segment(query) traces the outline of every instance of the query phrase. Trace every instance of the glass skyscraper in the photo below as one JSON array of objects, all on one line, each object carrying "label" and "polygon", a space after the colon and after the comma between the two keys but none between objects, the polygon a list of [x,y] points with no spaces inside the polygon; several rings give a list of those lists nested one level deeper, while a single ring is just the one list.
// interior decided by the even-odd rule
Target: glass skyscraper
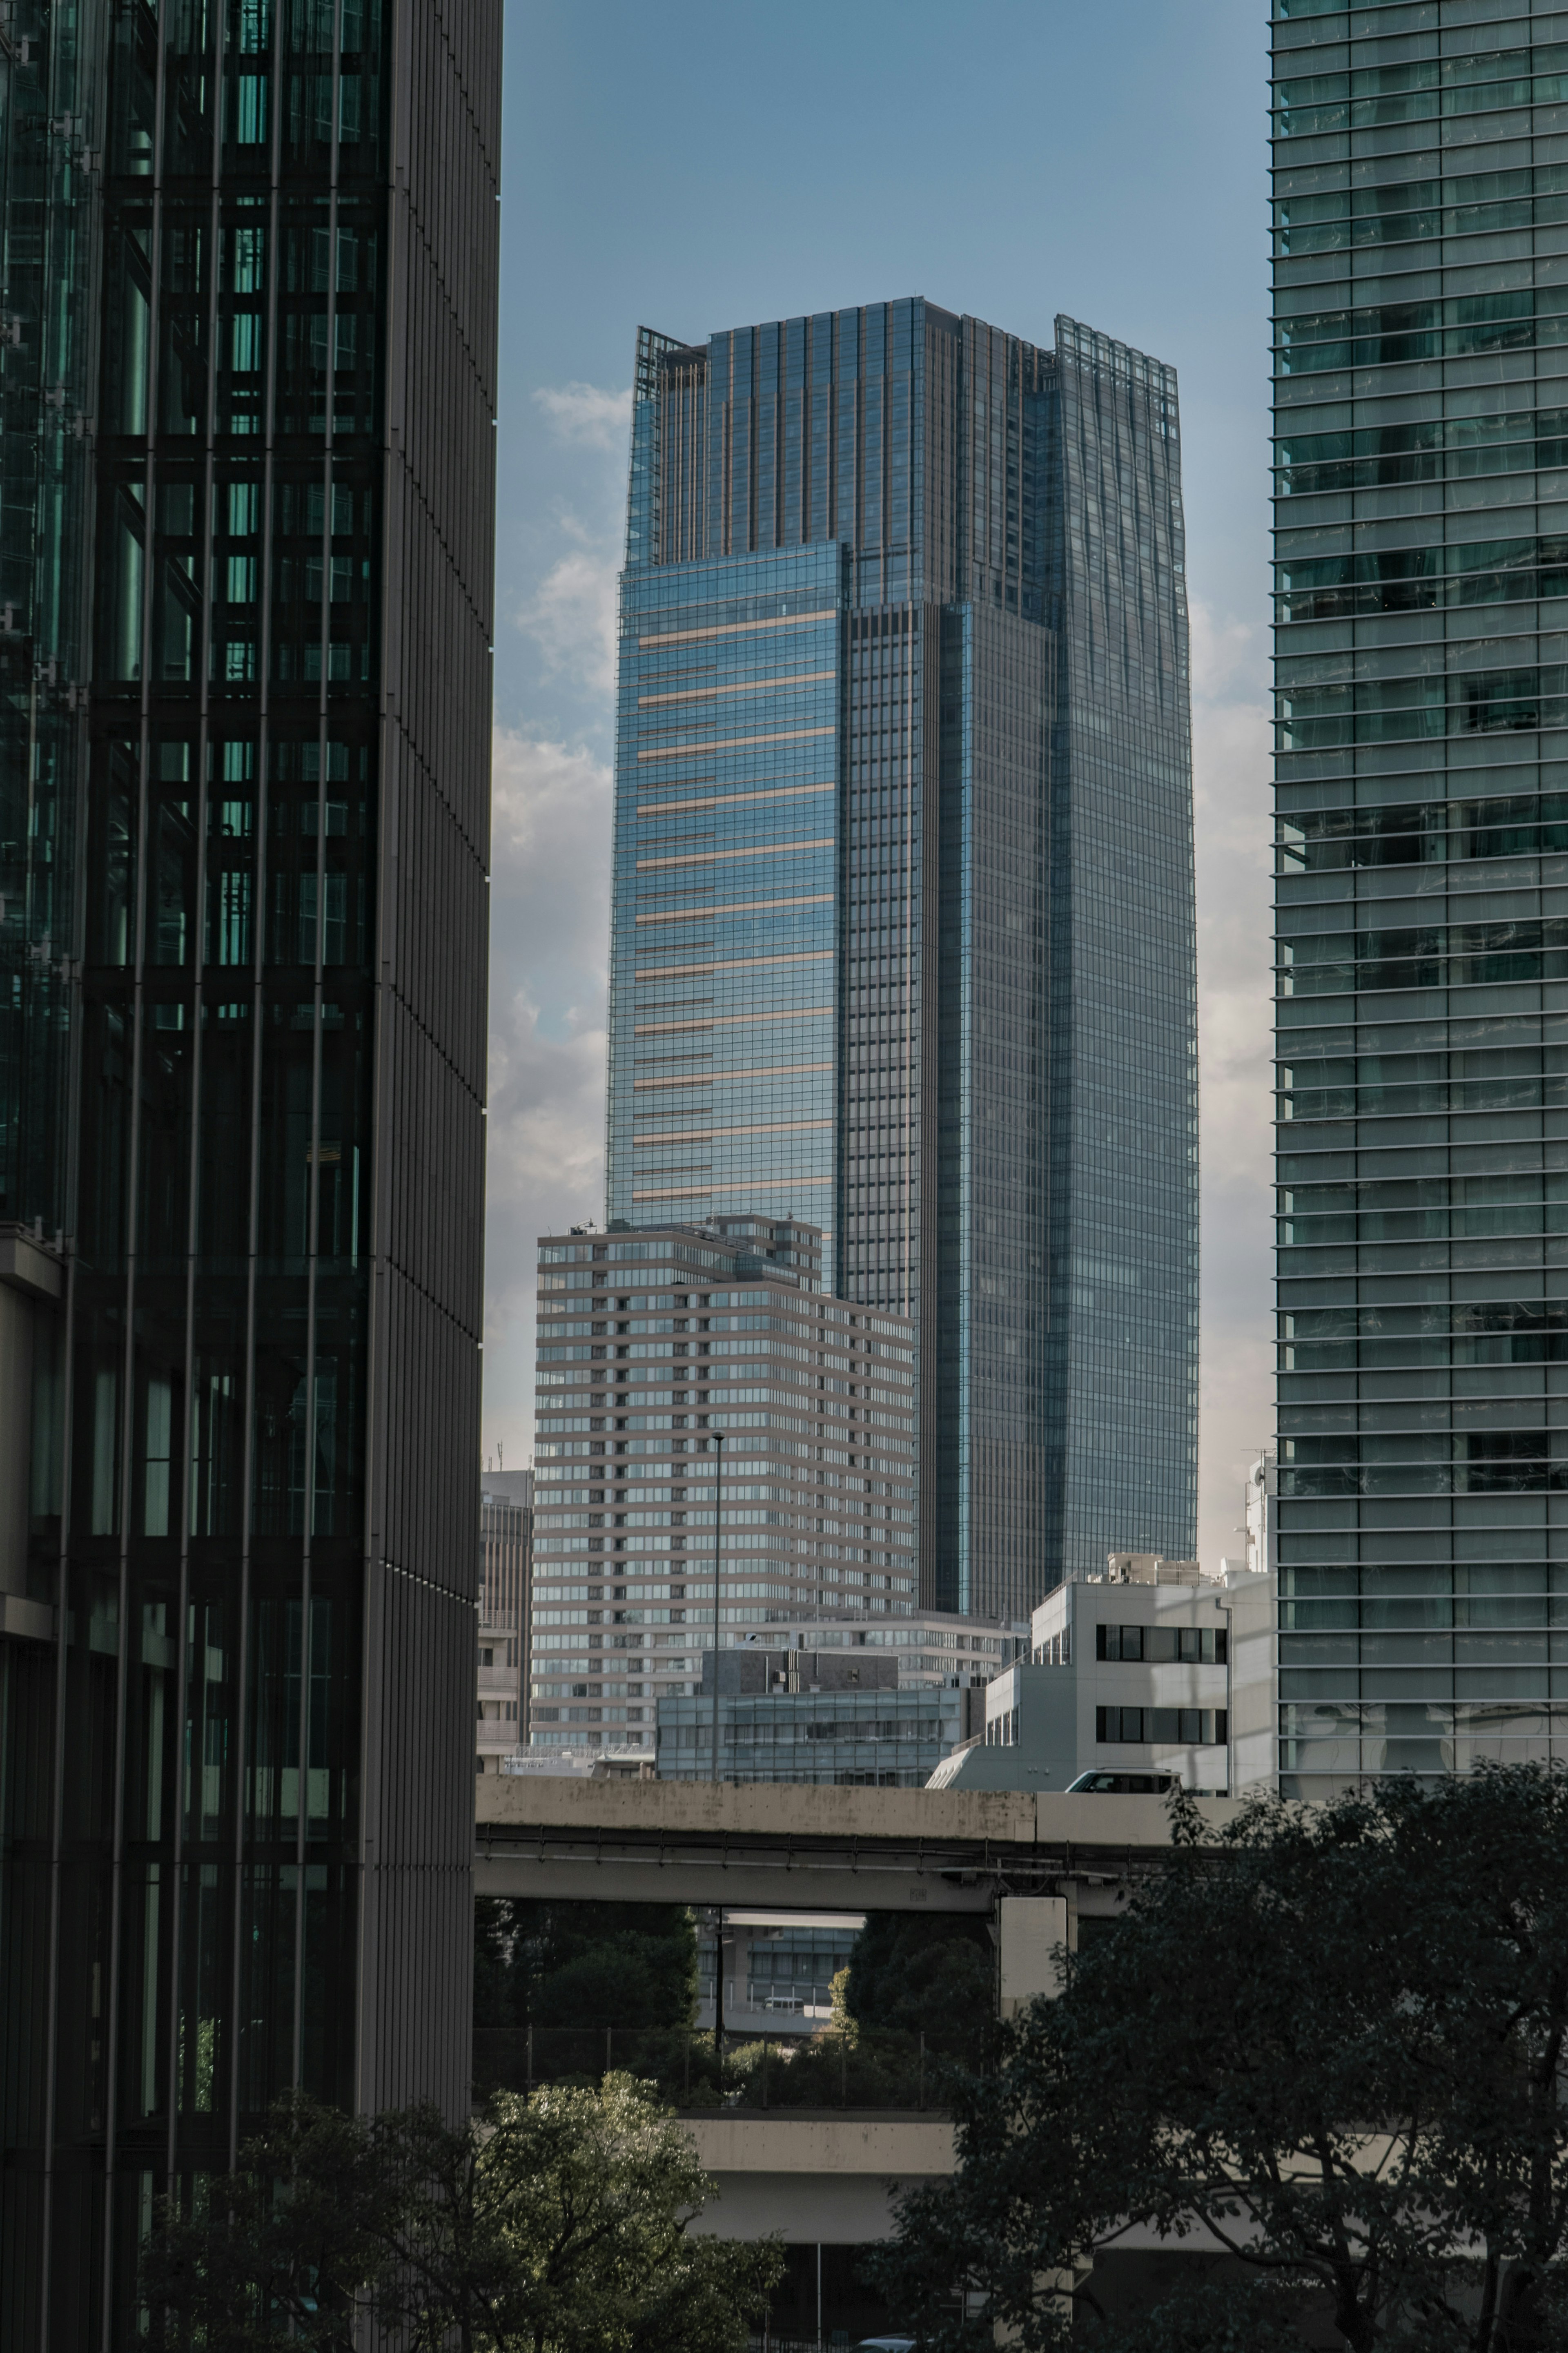
[{"label": "glass skyscraper", "polygon": [[1276,7],[1275,161],[1280,1256],[1280,1786],[1313,1797],[1380,1771],[1437,1772],[1568,1751],[1568,18],[1474,0],[1340,10],[1296,0]]},{"label": "glass skyscraper", "polygon": [[1064,318],[1046,350],[917,298],[723,332],[695,346],[643,330],[638,342],[619,672],[608,1139],[610,1220],[645,1227],[745,1211],[800,1217],[824,1228],[827,1288],[915,1317],[920,1333],[921,1597],[926,1606],[1019,1616],[1067,1571],[1134,1545],[1185,1557],[1194,1548],[1197,1322],[1194,979],[1186,618],[1175,375],[1158,362]]},{"label": "glass skyscraper", "polygon": [[137,2247],[157,2196],[226,2168],[278,2090],[294,2084],[362,2110],[424,2094],[465,2108],[468,1989],[500,9],[494,0],[183,0],[85,8],[20,0],[0,20],[0,2342],[64,2353],[132,2341]]}]

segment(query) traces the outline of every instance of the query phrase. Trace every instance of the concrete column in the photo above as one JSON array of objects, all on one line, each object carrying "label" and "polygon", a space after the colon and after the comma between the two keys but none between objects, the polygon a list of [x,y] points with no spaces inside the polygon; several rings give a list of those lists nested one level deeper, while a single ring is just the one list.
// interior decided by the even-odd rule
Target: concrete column
[{"label": "concrete column", "polygon": [[1005,2020],[1014,2018],[1036,1997],[1056,1998],[1061,1986],[1060,1948],[1071,1947],[1069,1910],[1064,1896],[1045,1897],[1002,1897],[997,1906],[998,1968],[998,2015]]}]

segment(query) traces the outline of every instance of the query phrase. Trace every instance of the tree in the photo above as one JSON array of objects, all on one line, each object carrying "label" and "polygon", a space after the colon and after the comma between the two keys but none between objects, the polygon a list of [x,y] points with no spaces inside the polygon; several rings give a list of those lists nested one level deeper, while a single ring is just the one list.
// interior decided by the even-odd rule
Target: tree
[{"label": "tree", "polygon": [[612,2073],[599,2094],[563,2086],[541,2090],[527,2102],[506,2096],[495,2104],[496,2134],[485,2154],[496,2202],[521,2260],[522,2278],[509,2317],[515,2334],[500,2342],[554,2353],[720,2353],[744,2341],[748,2318],[761,2314],[784,2263],[777,2242],[732,2243],[692,2233],[687,2218],[714,2193],[686,2136],[642,2084]]},{"label": "tree", "polygon": [[263,2132],[241,2147],[237,2173],[199,2186],[198,2200],[184,2214],[169,2200],[161,2205],[142,2262],[142,2295],[153,2317],[148,2342],[160,2346],[200,2345],[205,2353],[261,2353],[261,2348],[302,2345],[318,2353],[355,2353],[363,2287],[384,2268],[388,2248],[397,2242],[409,2200],[405,2141],[423,2137],[435,2112],[416,2111],[367,2123],[295,2094],[275,2104]]},{"label": "tree", "polygon": [[924,2033],[929,2051],[955,2055],[973,2052],[977,2021],[988,2018],[994,2009],[994,1958],[986,1923],[960,1915],[921,1915],[889,1912],[868,1915],[852,1949],[845,1994],[846,2007],[857,2023],[874,2032]]},{"label": "tree", "polygon": [[370,2120],[351,2119],[295,2094],[277,2104],[265,2132],[242,2148],[238,2172],[213,2185],[200,2211],[184,2216],[164,2204],[143,2259],[142,2284],[151,2346],[246,2353],[304,2345],[316,2353],[354,2353],[368,2341],[425,2353],[457,2346],[465,2353],[735,2353],[783,2267],[775,2242],[739,2243],[697,2234],[689,2226],[714,2193],[689,2141],[647,2085],[611,2074],[600,2092],[555,2088],[496,2100],[480,2122],[451,2128],[427,2105]]},{"label": "tree", "polygon": [[681,1905],[482,1898],[476,1906],[476,2026],[483,2029],[523,2026],[663,2028],[690,2025],[697,1995],[696,1933],[689,1911]]},{"label": "tree", "polygon": [[[1566,2342],[1551,2316],[1568,2215],[1568,2108],[1563,2098],[1568,2010],[1568,1777],[1521,1766],[1427,1784],[1401,1778],[1310,1810],[1260,1797],[1213,1843],[1189,1798],[1173,1798],[1172,1863],[1142,1887],[1113,1933],[1070,1959],[1063,1993],[1000,2031],[995,2073],[959,2094],[959,2169],[950,2182],[910,2194],[882,2265],[884,2286],[935,2348],[985,2344],[1000,2321],[1028,2353],[1073,2343],[1160,2353],[1300,2341],[1280,2299],[1319,2301],[1352,2353],[1517,2353]],[[1231,2274],[1126,2327],[1106,2320],[1094,2296],[1092,2263],[1133,2222],[1174,2244],[1229,2253]]]}]

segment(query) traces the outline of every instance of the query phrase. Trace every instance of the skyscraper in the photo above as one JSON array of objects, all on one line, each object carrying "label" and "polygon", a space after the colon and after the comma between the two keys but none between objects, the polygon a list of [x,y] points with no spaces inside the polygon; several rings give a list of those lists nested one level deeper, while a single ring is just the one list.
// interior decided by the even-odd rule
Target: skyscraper
[{"label": "skyscraper", "polygon": [[4,316],[0,343],[0,1400],[26,1397],[29,1414],[0,1413],[0,2342],[65,2351],[131,2341],[137,2243],[164,2190],[224,2168],[276,2092],[292,2083],[360,2109],[429,2094],[458,2112],[467,2098],[495,342],[500,9],[491,0],[266,0],[85,12],[22,0],[0,26]]},{"label": "skyscraper", "polygon": [[1343,12],[1292,0],[1276,10],[1275,154],[1280,1273],[1280,1788],[1315,1797],[1370,1773],[1461,1771],[1477,1760],[1563,1754],[1568,1665],[1552,1665],[1568,1586],[1568,673],[1561,628],[1568,565],[1568,54],[1561,17],[1462,0]]},{"label": "skyscraper", "polygon": [[921,1595],[925,1605],[1018,1616],[1068,1569],[1131,1546],[1186,1556],[1195,1542],[1196,1179],[1194,932],[1186,626],[1175,375],[1160,363],[1063,318],[1047,350],[914,299],[723,332],[697,347],[640,332],[620,640],[608,1138],[610,1219],[638,1227],[745,1211],[807,1219],[826,1229],[827,1287],[917,1320],[921,1428]]}]

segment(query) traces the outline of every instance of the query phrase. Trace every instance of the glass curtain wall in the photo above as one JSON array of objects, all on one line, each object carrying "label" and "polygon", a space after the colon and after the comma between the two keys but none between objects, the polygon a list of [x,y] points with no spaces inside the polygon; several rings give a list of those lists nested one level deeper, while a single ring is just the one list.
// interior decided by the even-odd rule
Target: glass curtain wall
[{"label": "glass curtain wall", "polygon": [[1546,1758],[1568,1747],[1568,760],[1565,756],[1568,560],[1568,52],[1563,18],[1454,0],[1346,12],[1291,3],[1274,22],[1279,897],[1280,1788],[1318,1797],[1371,1773],[1462,1771],[1481,1758]]},{"label": "glass curtain wall", "polygon": [[1061,1448],[1059,1550],[1065,1571],[1101,1570],[1110,1527],[1133,1529],[1126,1546],[1190,1558],[1196,1550],[1198,1310],[1196,1004],[1187,615],[1176,372],[1084,325],[1058,320],[1060,517],[1049,553],[1060,586],[1060,644],[1050,854],[1051,1099],[1051,1446]]},{"label": "glass curtain wall", "polygon": [[[455,2116],[468,2106],[490,671],[500,26],[497,0],[443,12],[421,0],[170,0],[70,9],[23,0],[0,9],[0,2344],[101,2353],[136,2336],[135,2257],[160,2194],[195,2195],[288,2085],[365,2111],[428,2096]],[[16,1509],[18,1413],[31,1398],[31,1516]]]},{"label": "glass curtain wall", "polygon": [[[1185,620],[1175,380],[1160,364],[1063,319],[1047,351],[917,299],[730,331],[697,348],[644,331],[639,338],[623,614],[609,1139],[611,1218],[638,1224],[743,1208],[810,1216],[829,1232],[828,1282],[847,1296],[915,1317],[921,1335],[922,1592],[943,1607],[1020,1615],[1065,1572],[1124,1546],[1190,1554],[1195,1516],[1195,1026]],[[761,655],[713,598],[773,592],[770,619],[833,565],[811,659]],[[714,811],[740,831],[738,855],[772,858],[803,787],[819,809],[790,836],[816,860],[776,906],[724,881]],[[651,948],[654,924],[700,920],[697,893],[658,912],[670,874],[699,880],[716,864],[710,934],[686,965]],[[722,983],[759,1012],[728,1014],[714,976],[743,972],[720,923],[742,917],[773,968]],[[670,1114],[710,1084],[689,1038],[710,1033],[721,1113],[684,1124]],[[660,993],[665,1056],[683,1039],[695,1092],[655,1071],[649,991]],[[798,1049],[784,1058],[754,1025],[789,1008]],[[682,617],[662,653],[647,616],[658,606]],[[690,717],[659,750],[660,696]]]},{"label": "glass curtain wall", "polygon": [[102,1984],[98,2058],[57,2116],[56,2296],[85,2294],[108,2228],[107,2298],[123,2295],[141,2216],[168,2173],[221,2168],[247,2119],[289,2083],[353,2104],[372,1001],[378,735],[384,18],[379,2],[181,0],[118,16],[110,69],[95,666],[82,992],[82,1147],[72,1354],[72,1651],[86,1742],[68,1745],[66,1805],[81,1809],[82,1861],[69,1862],[65,1972]]},{"label": "glass curtain wall", "polygon": [[[760,1207],[830,1229],[833,1199],[841,650],[847,600],[840,552],[833,544],[752,561],[627,569],[623,594],[610,1015],[609,1215],[631,1224],[669,1224]],[[826,1232],[825,1280],[831,1288],[832,1237]]]},{"label": "glass curtain wall", "polygon": [[90,465],[99,231],[94,166],[103,140],[100,9],[44,3],[30,10],[13,10],[0,38],[0,1221],[38,1228],[52,1242],[69,1222],[68,1082],[70,1032],[69,950],[75,926],[75,860],[84,722],[79,688],[88,672],[92,543]]}]

